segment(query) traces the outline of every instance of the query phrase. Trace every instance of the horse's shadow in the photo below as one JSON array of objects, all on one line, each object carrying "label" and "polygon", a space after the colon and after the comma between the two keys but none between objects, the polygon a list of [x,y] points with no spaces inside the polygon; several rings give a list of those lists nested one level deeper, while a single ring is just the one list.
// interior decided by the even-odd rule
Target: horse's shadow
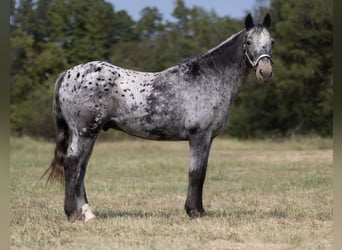
[{"label": "horse's shadow", "polygon": [[152,217],[169,218],[176,215],[178,213],[170,211],[164,211],[166,212],[158,211],[154,211],[148,212],[141,210],[125,211],[117,210],[103,211],[99,210],[94,212],[97,218],[101,219],[116,218],[130,217],[131,218],[148,218]]},{"label": "horse's shadow", "polygon": [[[108,210],[104,211],[102,210],[98,210],[94,212],[97,218],[101,219],[130,217],[131,218],[162,218],[183,217],[183,215],[186,215],[185,211],[178,210],[170,211],[171,210],[163,211],[151,211],[147,212],[142,210],[132,210],[128,211],[116,210]],[[261,212],[254,209],[250,210],[239,210],[227,211],[223,210],[213,211],[206,212],[204,218],[237,218],[249,216],[257,216]]]}]

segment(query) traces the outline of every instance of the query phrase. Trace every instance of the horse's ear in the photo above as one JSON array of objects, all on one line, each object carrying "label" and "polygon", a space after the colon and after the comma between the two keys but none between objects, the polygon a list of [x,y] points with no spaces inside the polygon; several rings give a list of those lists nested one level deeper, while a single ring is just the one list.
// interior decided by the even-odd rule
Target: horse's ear
[{"label": "horse's ear", "polygon": [[268,29],[270,27],[271,23],[271,17],[269,13],[267,13],[264,18],[263,22],[263,26],[264,26]]},{"label": "horse's ear", "polygon": [[246,16],[245,21],[245,26],[246,30],[248,30],[254,26],[254,22],[251,14],[250,13]]}]

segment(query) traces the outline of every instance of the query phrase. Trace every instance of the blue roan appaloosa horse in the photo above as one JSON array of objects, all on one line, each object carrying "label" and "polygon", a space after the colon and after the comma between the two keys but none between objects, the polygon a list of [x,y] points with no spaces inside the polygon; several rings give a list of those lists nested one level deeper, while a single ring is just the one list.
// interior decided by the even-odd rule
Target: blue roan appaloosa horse
[{"label": "blue roan appaloosa horse", "polygon": [[84,183],[85,173],[95,140],[100,130],[116,129],[141,138],[156,140],[188,140],[190,145],[189,183],[185,209],[191,219],[205,215],[202,202],[202,194],[211,142],[226,126],[231,102],[243,85],[250,70],[255,69],[257,79],[261,82],[268,82],[272,75],[272,46],[273,40],[268,30],[271,23],[271,16],[267,13],[262,24],[255,24],[252,17],[249,13],[245,19],[245,29],[233,35],[216,47],[200,55],[160,72],[151,73],[134,71],[118,67],[106,62],[95,61],[76,66],[60,74],[55,85],[53,112],[57,135],[54,159],[44,175],[48,173],[48,182],[62,181],[65,185],[65,194],[64,209],[69,221],[80,219],[87,221],[95,218],[88,203]]}]

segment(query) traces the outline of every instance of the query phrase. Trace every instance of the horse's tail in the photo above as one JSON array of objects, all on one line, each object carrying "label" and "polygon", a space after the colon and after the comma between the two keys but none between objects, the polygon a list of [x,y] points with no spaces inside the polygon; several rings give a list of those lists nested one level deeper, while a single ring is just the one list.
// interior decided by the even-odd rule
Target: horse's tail
[{"label": "horse's tail", "polygon": [[59,92],[60,86],[64,78],[65,72],[62,72],[59,76],[56,82],[55,87],[53,103],[53,117],[55,125],[56,135],[56,144],[54,153],[54,157],[50,165],[46,170],[42,176],[42,178],[48,173],[47,184],[56,183],[54,182],[64,183],[64,162],[66,155],[68,146],[69,136],[69,129],[66,121],[63,115],[60,107]]}]

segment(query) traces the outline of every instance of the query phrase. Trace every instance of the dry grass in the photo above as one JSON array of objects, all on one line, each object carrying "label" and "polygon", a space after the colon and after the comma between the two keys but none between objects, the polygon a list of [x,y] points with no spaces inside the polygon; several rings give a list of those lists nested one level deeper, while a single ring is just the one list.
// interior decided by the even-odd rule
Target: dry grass
[{"label": "dry grass", "polygon": [[103,141],[97,143],[88,168],[86,183],[89,200],[98,219],[95,223],[78,222],[71,224],[67,222],[63,210],[63,189],[58,186],[45,187],[45,181],[38,179],[50,162],[53,152],[53,144],[37,141],[27,138],[11,138],[11,203],[11,249],[18,249],[332,249],[332,170],[333,160],[332,141],[327,139],[301,139],[280,144],[267,141],[248,142],[235,140],[217,139],[212,148],[204,191],[204,204],[209,216],[200,219],[189,220],[183,208],[186,196],[187,182],[188,144],[184,142],[158,142],[137,140],[108,143]]}]

